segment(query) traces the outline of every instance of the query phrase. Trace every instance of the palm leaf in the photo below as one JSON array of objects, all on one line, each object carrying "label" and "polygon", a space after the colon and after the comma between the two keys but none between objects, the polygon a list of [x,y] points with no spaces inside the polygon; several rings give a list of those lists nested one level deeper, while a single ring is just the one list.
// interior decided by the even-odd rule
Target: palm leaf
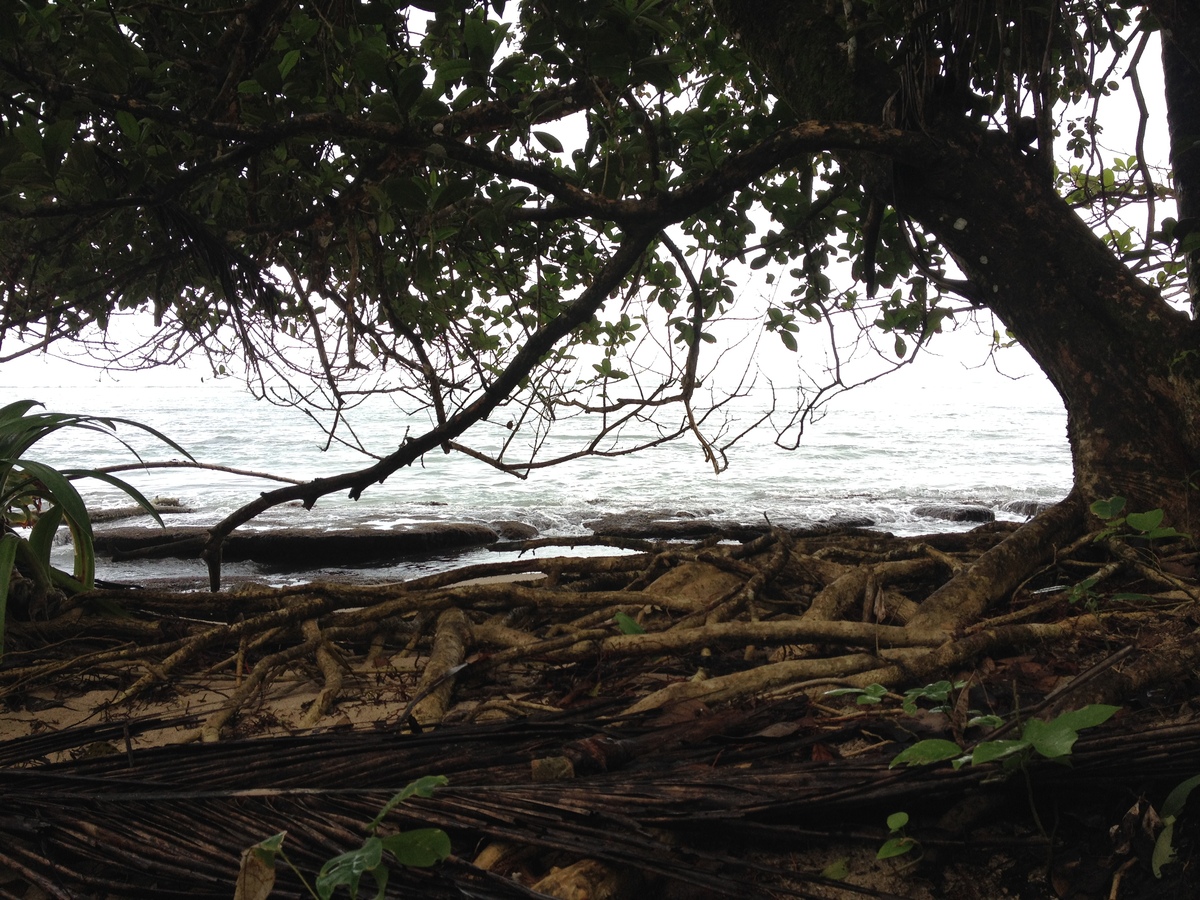
[{"label": "palm leaf", "polygon": [[75,547],[75,578],[89,589],[94,581],[95,560],[91,524],[84,501],[69,479],[53,467],[31,460],[18,459],[14,462],[23,472],[38,480],[43,487],[37,494],[44,497],[60,508],[71,531]]},{"label": "palm leaf", "polygon": [[161,527],[165,524],[151,501],[144,496],[136,487],[120,478],[101,471],[88,469],[64,469],[60,473],[72,481],[83,478],[92,478],[109,484],[123,491],[142,508],[151,515]]},{"label": "palm leaf", "polygon": [[63,517],[61,507],[54,505],[39,517],[31,530],[28,540],[30,547],[36,556],[40,559],[49,567],[54,537]]},{"label": "palm leaf", "polygon": [[11,532],[0,537],[0,660],[3,656],[4,636],[8,596],[18,547],[22,540]]}]

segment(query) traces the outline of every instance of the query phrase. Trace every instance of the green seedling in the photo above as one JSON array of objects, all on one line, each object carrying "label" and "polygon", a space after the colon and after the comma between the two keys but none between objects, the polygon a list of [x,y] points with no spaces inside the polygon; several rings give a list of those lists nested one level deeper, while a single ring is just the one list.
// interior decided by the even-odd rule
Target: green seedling
[{"label": "green seedling", "polygon": [[1060,760],[1070,755],[1080,730],[1102,724],[1118,711],[1120,707],[1098,704],[1094,704],[1058,716],[1048,722],[1032,718],[1025,722],[1019,739],[986,741],[978,742],[969,752],[951,740],[933,739],[920,741],[905,749],[892,760],[890,767],[901,765],[923,765],[951,760],[956,769],[967,763],[975,765],[999,761],[1009,768],[1020,768],[1035,754],[1051,760]]},{"label": "green seedling", "polygon": [[383,854],[388,852],[399,865],[424,868],[431,867],[451,856],[450,838],[441,830],[434,828],[415,829],[380,838],[375,832],[385,817],[401,803],[414,796],[428,798],[438,788],[448,783],[444,776],[426,776],[411,783],[392,797],[367,827],[368,835],[361,847],[329,859],[318,873],[314,883],[310,883],[285,854],[283,846],[287,831],[278,833],[243,852],[233,900],[265,900],[274,888],[276,858],[281,859],[300,879],[310,896],[319,900],[329,900],[340,886],[347,886],[351,898],[357,898],[360,881],[364,874],[370,874],[376,886],[375,900],[384,900],[390,873]]},{"label": "green seedling", "polygon": [[1162,878],[1162,867],[1176,860],[1176,851],[1174,845],[1174,827],[1186,804],[1188,798],[1194,789],[1200,785],[1200,776],[1194,776],[1182,782],[1173,789],[1164,802],[1161,811],[1163,827],[1156,840],[1152,854],[1151,867],[1156,878]]},{"label": "green seedling", "polygon": [[[921,711],[917,701],[926,701],[934,704],[927,711],[937,713],[949,713],[951,709],[950,697],[953,690],[961,690],[966,687],[966,682],[940,681],[921,687],[907,689],[902,696],[892,693],[884,686],[876,683],[863,688],[840,688],[825,692],[825,696],[856,696],[856,702],[860,705],[878,705],[887,697],[900,697],[902,710],[908,715],[915,716]],[[967,727],[978,726],[987,726],[994,727],[1003,723],[997,716],[983,715],[977,710],[970,710]]]},{"label": "green seedling", "polygon": [[909,821],[908,813],[900,811],[889,815],[886,821],[891,837],[881,846],[877,852],[876,858],[880,860],[898,857],[909,853],[920,846],[917,840],[905,834],[905,828]]},{"label": "green seedling", "polygon": [[839,688],[825,692],[825,696],[856,696],[856,703],[860,705],[878,705],[890,693],[887,688],[880,684],[875,683],[863,688]]},{"label": "green seedling", "polygon": [[1092,513],[1104,521],[1104,527],[1096,536],[1097,541],[1110,537],[1135,537],[1150,541],[1159,539],[1190,536],[1162,523],[1165,515],[1163,509],[1154,509],[1146,512],[1122,514],[1126,506],[1126,498],[1115,496],[1105,500],[1094,501],[1089,507]]},{"label": "green seedling", "polygon": [[638,635],[646,633],[646,629],[642,626],[634,619],[627,614],[622,612],[618,612],[612,617],[622,634],[629,635]]}]

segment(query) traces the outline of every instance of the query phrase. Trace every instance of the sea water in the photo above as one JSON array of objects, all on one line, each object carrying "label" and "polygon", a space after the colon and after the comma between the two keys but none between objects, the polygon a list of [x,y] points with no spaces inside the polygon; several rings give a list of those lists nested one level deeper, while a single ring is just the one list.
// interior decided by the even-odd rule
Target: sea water
[{"label": "sea water", "polygon": [[[738,522],[804,526],[840,519],[870,519],[878,529],[906,535],[968,527],[916,514],[915,509],[928,504],[975,504],[990,507],[1001,520],[1022,518],[1007,508],[1014,500],[1056,501],[1070,490],[1071,472],[1062,402],[1038,374],[1015,380],[944,359],[840,396],[805,433],[797,450],[780,449],[767,426],[730,448],[727,469],[716,475],[691,435],[628,457],[579,459],[518,479],[462,454],[437,451],[366,490],[356,502],[343,495],[324,497],[309,511],[292,504],[271,510],[244,528],[372,526],[382,528],[426,521],[525,522],[547,537],[589,535],[586,523],[612,513],[645,510]],[[161,430],[203,462],[306,480],[366,467],[374,460],[329,439],[311,418],[294,409],[254,400],[241,384],[228,382],[158,385],[141,378],[68,386],[10,384],[0,388],[7,400],[33,398],[53,411],[127,417]],[[212,525],[279,482],[196,469],[137,469],[119,474],[149,497],[176,498],[189,512],[170,516],[171,524]],[[63,433],[35,447],[31,457],[59,466],[101,467],[136,461],[120,442],[94,432]],[[429,425],[380,397],[350,412],[349,421],[367,449],[382,456]],[[99,565],[100,577],[199,576],[202,566],[194,560]],[[396,577],[499,557],[492,550],[433,559],[405,560],[372,574]],[[549,456],[572,451],[586,442],[595,423],[570,419],[558,422],[544,449]],[[773,400],[761,389],[731,405],[731,432],[759,417]],[[179,453],[122,424],[117,431],[146,460],[180,459]],[[130,504],[115,488],[99,482],[80,482],[81,491],[92,509]],[[503,423],[481,423],[460,440],[492,450],[507,436]],[[239,564],[226,570],[263,575],[253,564]]]}]

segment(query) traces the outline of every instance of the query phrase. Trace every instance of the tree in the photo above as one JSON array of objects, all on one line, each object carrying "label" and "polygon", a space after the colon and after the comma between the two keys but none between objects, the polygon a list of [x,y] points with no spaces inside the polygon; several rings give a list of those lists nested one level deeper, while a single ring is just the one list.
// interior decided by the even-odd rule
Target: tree
[{"label": "tree", "polygon": [[[340,410],[367,391],[388,391],[429,412],[431,427],[367,469],[268,493],[215,528],[209,551],[215,581],[222,538],[272,504],[364,489],[438,447],[476,453],[460,440],[473,424],[498,416],[537,453],[547,426],[561,413],[594,415],[597,439],[580,452],[619,452],[623,426],[653,420],[661,440],[692,432],[716,467],[730,435],[697,396],[706,344],[736,299],[731,266],[788,267],[798,287],[768,311],[762,326],[792,348],[798,324],[848,309],[893,337],[896,357],[907,360],[954,316],[956,302],[993,312],[1046,372],[1066,403],[1077,490],[1040,538],[1079,526],[1083,502],[1120,494],[1135,508],[1164,507],[1173,525],[1194,529],[1194,476],[1200,469],[1200,328],[1191,314],[1200,267],[1200,150],[1200,13],[1177,0],[943,0],[764,0],[758,3],[591,0],[574,4],[256,0],[244,3],[30,2],[0,12],[0,257],[5,358],[81,337],[129,365],[161,364],[198,349],[219,368],[239,354],[265,393],[285,377],[290,399]],[[1148,40],[1162,38],[1174,182],[1152,169],[1139,137],[1134,155],[1106,160],[1096,113],[1124,69],[1139,99]],[[110,346],[105,329],[126,312],[153,315],[158,331],[135,351]],[[855,284],[839,288],[829,271],[839,258],[852,259]],[[502,454],[489,461],[521,473],[531,463]]]}]

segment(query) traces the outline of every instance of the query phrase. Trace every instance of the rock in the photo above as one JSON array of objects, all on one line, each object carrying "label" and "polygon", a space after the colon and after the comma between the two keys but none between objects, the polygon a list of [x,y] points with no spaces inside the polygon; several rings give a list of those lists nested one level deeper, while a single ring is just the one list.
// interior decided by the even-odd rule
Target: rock
[{"label": "rock", "polygon": [[738,522],[696,518],[694,514],[664,510],[634,511],[606,516],[600,519],[587,521],[582,524],[597,535],[607,537],[695,539],[718,534],[741,540],[751,539],[768,531],[768,525],[745,525]]},{"label": "rock", "polygon": [[860,528],[868,528],[876,525],[876,521],[868,517],[864,516],[837,515],[832,517],[822,524],[835,528],[853,529]]},{"label": "rock", "polygon": [[540,533],[537,528],[526,523],[514,520],[502,520],[489,523],[490,527],[495,531],[502,540],[526,540],[536,538]]},{"label": "rock", "polygon": [[915,515],[946,520],[954,522],[991,522],[995,520],[995,514],[990,508],[978,505],[946,505],[932,504],[914,507],[912,511]]},{"label": "rock", "polygon": [[[138,517],[149,517],[149,513],[140,506],[132,505],[128,506],[104,508],[88,512],[92,523],[100,523]],[[194,512],[192,508],[182,505],[178,499],[154,497],[151,502],[157,512],[161,515],[185,513]]]},{"label": "rock", "polygon": [[[225,561],[249,560],[291,567],[301,570],[328,565],[348,565],[387,561],[414,554],[425,554],[493,543],[499,538],[495,530],[486,526],[472,523],[424,523],[385,530],[366,528],[339,530],[288,528],[257,532],[235,532],[226,542],[222,556]],[[118,560],[132,558],[196,558],[207,539],[208,529],[195,526],[160,529],[127,527],[108,530],[95,534],[95,550]]]},{"label": "rock", "polygon": [[1031,518],[1039,514],[1054,505],[1052,502],[1031,499],[1010,500],[1000,506],[1003,511]]}]

